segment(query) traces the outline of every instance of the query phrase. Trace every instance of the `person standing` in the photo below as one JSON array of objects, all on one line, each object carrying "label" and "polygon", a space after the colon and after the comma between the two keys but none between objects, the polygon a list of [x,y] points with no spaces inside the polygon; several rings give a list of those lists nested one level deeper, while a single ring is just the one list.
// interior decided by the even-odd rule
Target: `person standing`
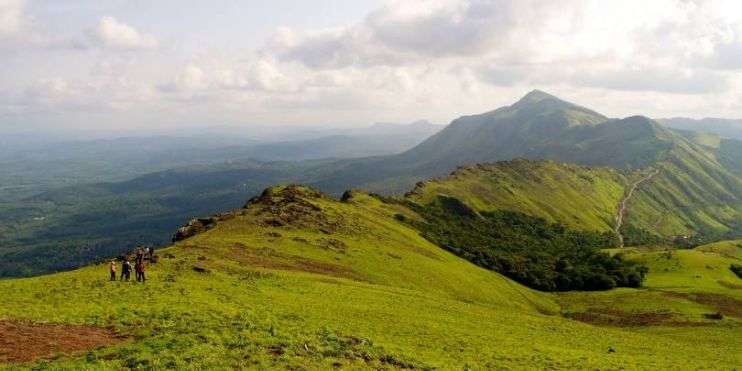
[{"label": "person standing", "polygon": [[122,264],[122,269],[121,278],[120,280],[124,281],[124,280],[128,282],[130,279],[131,265],[128,259],[124,259],[123,263]]},{"label": "person standing", "polygon": [[136,259],[137,264],[143,260],[144,253],[143,248],[141,245],[138,245],[136,249],[137,261]]},{"label": "person standing", "polygon": [[116,264],[115,260],[111,260],[109,268],[110,270],[110,281],[116,281]]},{"label": "person standing", "polygon": [[137,281],[140,282],[144,282],[146,281],[145,274],[145,266],[143,261],[139,261],[136,266],[137,277]]},{"label": "person standing", "polygon": [[150,247],[149,250],[149,259],[151,263],[155,263],[154,255],[155,253],[155,249],[154,247]]}]

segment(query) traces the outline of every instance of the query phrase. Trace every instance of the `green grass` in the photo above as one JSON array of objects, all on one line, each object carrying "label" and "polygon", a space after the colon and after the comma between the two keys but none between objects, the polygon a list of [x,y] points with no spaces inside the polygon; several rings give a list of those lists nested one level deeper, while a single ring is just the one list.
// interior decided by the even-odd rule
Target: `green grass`
[{"label": "green grass", "polygon": [[[729,331],[739,331],[742,300],[742,282],[729,268],[732,263],[739,262],[742,246],[739,241],[724,241],[687,250],[677,250],[659,247],[645,248],[611,249],[610,253],[621,253],[627,259],[645,264],[650,269],[643,289],[621,289],[591,294],[576,292],[560,294],[559,301],[566,313],[590,313],[605,321],[616,320],[625,315],[644,316],[656,316],[649,319],[654,325],[635,329],[641,333],[656,332],[657,326],[678,327],[672,331],[674,337],[678,333],[698,336],[699,342],[722,336]],[[725,318],[721,320],[708,319],[706,315],[721,312]],[[663,328],[662,333],[669,330]]]},{"label": "green grass", "polygon": [[[127,367],[161,369],[246,368],[265,369],[394,368],[403,365],[419,368],[458,369],[524,369],[528,368],[659,369],[736,368],[741,362],[738,320],[731,318],[703,327],[662,327],[632,328],[598,327],[561,317],[556,302],[564,302],[563,297],[535,292],[492,272],[478,268],[430,244],[392,216],[402,210],[355,192],[347,202],[338,202],[302,189],[276,189],[233,219],[222,221],[213,229],[158,252],[162,259],[148,270],[150,281],[145,284],[107,282],[106,265],[96,265],[69,272],[33,278],[0,280],[0,318],[109,326],[131,337],[127,342],[82,354],[6,368],[107,369]],[[644,293],[640,290],[616,290],[607,293],[575,295],[572,302],[580,305],[614,293]],[[205,274],[193,271],[194,266],[208,270]]]},{"label": "green grass", "polygon": [[[681,292],[714,292],[742,299],[742,290],[729,287],[733,285],[740,285],[740,281],[729,268],[731,264],[739,264],[742,260],[742,240],[735,241],[723,241],[701,246],[694,249],[684,250],[658,249],[629,249],[623,254],[627,259],[643,263],[649,267],[651,274],[646,278],[645,286],[654,289],[671,290]],[[610,250],[614,253],[617,249]]]},{"label": "green grass", "polygon": [[424,182],[412,191],[409,198],[414,201],[423,204],[432,202],[438,194],[456,198],[478,211],[509,210],[543,218],[552,223],[560,223],[573,229],[591,231],[611,231],[614,225],[617,206],[623,196],[626,179],[618,171],[606,168],[592,168],[575,165],[543,161],[514,160],[492,164],[478,165],[460,168],[448,177]]}]

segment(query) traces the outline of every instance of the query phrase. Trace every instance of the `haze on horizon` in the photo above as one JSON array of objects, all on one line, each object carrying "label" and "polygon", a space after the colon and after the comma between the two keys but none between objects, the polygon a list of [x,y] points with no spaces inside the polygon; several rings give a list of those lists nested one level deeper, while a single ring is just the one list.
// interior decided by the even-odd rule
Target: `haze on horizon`
[{"label": "haze on horizon", "polygon": [[183,128],[252,125],[299,125],[366,126],[374,122],[409,122],[423,118],[443,124],[460,115],[486,111],[512,102],[536,87],[618,118],[639,113],[657,118],[678,116],[742,118],[742,3],[733,0],[577,1],[556,2],[544,0],[322,1],[164,1],[120,0],[108,1],[0,0],[0,133],[76,131],[157,131]]}]

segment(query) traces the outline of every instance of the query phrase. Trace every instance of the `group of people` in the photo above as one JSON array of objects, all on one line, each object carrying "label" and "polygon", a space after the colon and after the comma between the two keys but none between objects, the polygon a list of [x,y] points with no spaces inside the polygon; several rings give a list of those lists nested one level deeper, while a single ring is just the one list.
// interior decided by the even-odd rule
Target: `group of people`
[{"label": "group of people", "polygon": [[[127,256],[122,257],[120,280],[123,281],[129,281],[132,269],[135,271],[137,282],[146,282],[145,271],[145,265],[144,261],[146,256],[153,264],[155,261],[154,248],[138,246],[135,251],[136,255],[136,259],[133,267]],[[110,262],[109,268],[110,272],[110,281],[116,281],[117,277],[117,265],[115,259]]]}]

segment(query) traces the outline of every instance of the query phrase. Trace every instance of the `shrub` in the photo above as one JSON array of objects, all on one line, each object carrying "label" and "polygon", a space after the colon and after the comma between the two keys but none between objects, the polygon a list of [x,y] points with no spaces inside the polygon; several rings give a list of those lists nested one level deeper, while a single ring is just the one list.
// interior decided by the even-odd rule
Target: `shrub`
[{"label": "shrub", "polygon": [[730,270],[733,272],[737,275],[737,277],[742,279],[742,265],[732,264],[731,263]]}]

